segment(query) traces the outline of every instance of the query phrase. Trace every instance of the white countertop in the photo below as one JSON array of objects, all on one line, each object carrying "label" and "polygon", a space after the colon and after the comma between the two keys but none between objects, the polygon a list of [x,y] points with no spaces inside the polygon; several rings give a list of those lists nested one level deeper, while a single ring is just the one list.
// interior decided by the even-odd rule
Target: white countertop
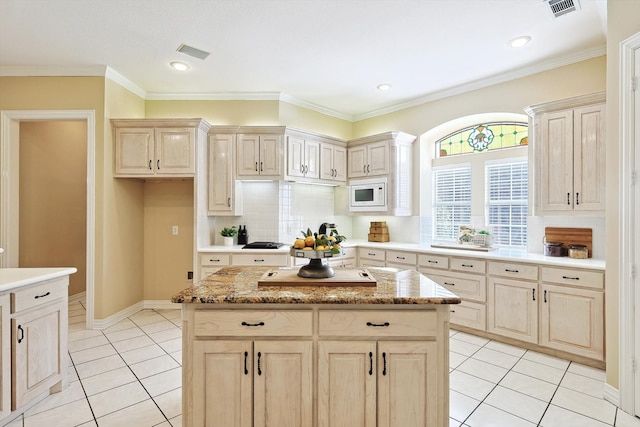
[{"label": "white countertop", "polygon": [[12,290],[19,287],[57,278],[76,273],[77,271],[76,267],[61,267],[59,268],[0,268],[0,292]]},{"label": "white countertop", "polygon": [[[365,247],[389,250],[396,250],[443,255],[488,259],[492,260],[524,262],[556,266],[605,270],[605,259],[577,259],[566,257],[555,257],[545,256],[540,253],[530,253],[525,250],[507,249],[499,249],[485,252],[472,250],[454,249],[434,248],[427,244],[416,244],[396,242],[387,242],[383,243],[360,240],[347,240],[343,247]],[[276,254],[289,253],[290,248],[287,244],[277,249],[242,249],[242,245],[226,246],[217,245],[200,248],[197,252],[213,253],[217,252],[234,253],[272,253]]]}]

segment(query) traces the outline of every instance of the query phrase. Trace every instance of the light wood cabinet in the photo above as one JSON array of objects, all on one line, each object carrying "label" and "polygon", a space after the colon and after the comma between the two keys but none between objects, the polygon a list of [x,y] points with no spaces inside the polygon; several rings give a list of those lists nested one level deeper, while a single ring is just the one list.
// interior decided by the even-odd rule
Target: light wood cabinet
[{"label": "light wood cabinet", "polygon": [[348,149],[348,177],[353,178],[375,176],[388,175],[390,171],[389,146],[389,141],[379,141],[353,147]]},{"label": "light wood cabinet", "polygon": [[335,182],[337,184],[345,184],[347,176],[347,151],[345,147],[334,144],[326,143],[321,143],[320,148],[320,178],[323,180]]},{"label": "light wood cabinet", "polygon": [[599,93],[527,107],[526,111],[531,116],[530,129],[533,138],[532,151],[532,164],[535,169],[534,194],[534,209],[536,215],[558,215],[570,213],[588,213],[594,215],[603,215],[605,208],[605,190],[606,186],[605,163],[606,152],[604,91]]},{"label": "light wood cabinet", "polygon": [[237,216],[242,215],[243,209],[241,183],[236,180],[235,167],[235,135],[229,134],[209,134],[208,153],[208,215],[214,215],[221,216],[226,215]]},{"label": "light wood cabinet", "polygon": [[10,314],[10,307],[9,294],[0,295],[0,341],[1,345],[0,360],[0,421],[11,413],[11,348],[12,342],[11,337]]},{"label": "light wood cabinet", "polygon": [[18,410],[49,391],[61,391],[67,380],[67,349],[68,311],[67,300],[68,276],[43,282],[29,287],[20,288],[10,293],[11,311],[11,335],[12,339],[11,350],[11,411]]},{"label": "light wood cabinet", "polygon": [[204,144],[204,135],[210,126],[202,119],[111,119],[114,131],[115,161],[115,177],[147,178],[152,177],[193,177],[196,169],[196,156],[199,140]]},{"label": "light wood cabinet", "polygon": [[263,177],[270,179],[278,179],[282,177],[283,173],[282,168],[283,146],[283,134],[279,133],[275,134],[237,134],[236,148],[237,172],[238,179],[256,179]]},{"label": "light wood cabinet", "polygon": [[390,250],[386,252],[386,267],[405,269],[411,269],[415,270],[417,266],[417,255],[411,252],[395,251]]},{"label": "light wood cabinet", "polygon": [[291,177],[314,179],[320,178],[320,143],[312,140],[307,140],[300,138],[291,136],[287,136],[287,175]]},{"label": "light wood cabinet", "polygon": [[367,248],[358,248],[358,267],[386,267],[386,250]]},{"label": "light wood cabinet", "polygon": [[523,341],[533,343],[538,343],[538,301],[539,295],[537,282],[530,282],[518,281],[496,277],[490,277],[488,291],[488,312],[487,331]]}]

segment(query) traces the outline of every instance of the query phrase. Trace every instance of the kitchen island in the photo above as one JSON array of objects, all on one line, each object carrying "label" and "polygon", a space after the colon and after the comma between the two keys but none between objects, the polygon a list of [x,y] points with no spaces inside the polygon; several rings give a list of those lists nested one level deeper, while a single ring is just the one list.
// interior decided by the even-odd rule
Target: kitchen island
[{"label": "kitchen island", "polygon": [[183,334],[183,422],[185,426],[276,426],[280,427],[329,426],[443,426],[449,423],[449,304],[459,304],[460,298],[416,271],[381,268],[368,269],[377,281],[376,286],[331,287],[319,286],[258,287],[258,282],[270,268],[226,267],[173,297],[172,302],[182,304]]}]

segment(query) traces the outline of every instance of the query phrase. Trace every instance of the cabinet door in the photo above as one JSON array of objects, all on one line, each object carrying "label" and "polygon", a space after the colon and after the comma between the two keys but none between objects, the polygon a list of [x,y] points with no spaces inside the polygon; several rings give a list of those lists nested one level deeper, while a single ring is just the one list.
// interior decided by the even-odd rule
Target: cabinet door
[{"label": "cabinet door", "polygon": [[331,144],[321,144],[320,151],[320,178],[326,180],[333,180],[335,175],[334,168],[334,154],[335,146]]},{"label": "cabinet door", "polygon": [[287,139],[287,173],[289,176],[300,177],[304,177],[305,165],[305,155],[304,151],[305,141],[302,139],[289,136]]},{"label": "cabinet door", "polygon": [[573,162],[573,110],[565,111],[543,114],[540,127],[541,133],[539,140],[540,146],[539,166],[540,170],[538,186],[538,194],[541,210],[569,211],[573,209],[573,183],[574,179]]},{"label": "cabinet door", "polygon": [[604,299],[603,292],[543,284],[541,288],[541,319],[540,344],[549,347],[579,355],[604,361],[604,335],[603,331],[604,319]]},{"label": "cabinet door", "polygon": [[305,141],[304,159],[305,169],[305,177],[310,178],[316,179],[320,177],[320,143],[313,141]]},{"label": "cabinet door", "polygon": [[260,135],[260,142],[259,171],[260,175],[275,176],[279,176],[282,174],[280,164],[281,163],[282,151],[281,147],[282,143],[282,135]]},{"label": "cabinet door", "polygon": [[537,310],[539,297],[538,292],[538,286],[536,282],[528,282],[490,277],[488,291],[488,320],[487,331],[509,337],[533,343],[537,343],[538,330],[537,326],[538,320]]},{"label": "cabinet door", "polygon": [[11,348],[12,344],[11,337],[10,321],[9,317],[10,307],[9,295],[2,295],[0,298],[0,341],[1,345],[0,352],[0,421],[11,412]]},{"label": "cabinet door", "polygon": [[154,174],[154,164],[155,159],[154,146],[154,128],[115,128],[115,173],[122,175],[150,175]]},{"label": "cabinet door", "polygon": [[334,181],[346,182],[346,178],[347,176],[346,172],[347,166],[347,151],[344,147],[336,146],[334,148],[333,162],[334,176]]},{"label": "cabinet door", "polygon": [[259,175],[260,147],[260,137],[257,135],[249,135],[239,134],[237,137],[236,153],[237,167],[237,176],[255,176]]},{"label": "cabinet door", "polygon": [[193,174],[195,171],[195,129],[191,128],[158,128],[155,132],[155,144],[156,156],[154,168],[156,174],[166,175],[187,174]]},{"label": "cabinet door", "polygon": [[388,175],[390,171],[389,147],[389,143],[386,141],[367,144],[368,157],[367,168],[367,175],[371,176],[376,175]]},{"label": "cabinet door", "polygon": [[200,341],[196,340],[193,344],[193,421],[190,425],[207,427],[211,426],[240,427],[252,427],[252,343],[248,341]]},{"label": "cabinet door", "polygon": [[348,149],[348,177],[351,178],[363,177],[367,175],[367,169],[366,171],[367,161],[367,154],[366,145],[361,145]]},{"label": "cabinet door", "polygon": [[605,145],[605,107],[603,103],[598,105],[582,107],[574,110],[574,209],[582,211],[605,211],[605,185],[606,181],[605,170],[605,158],[606,154]]},{"label": "cabinet door", "polygon": [[254,356],[255,360],[254,375],[254,427],[310,427],[313,423],[312,415],[313,397],[312,387],[313,381],[312,341],[255,341],[254,346]]},{"label": "cabinet door", "polygon": [[[445,419],[438,420],[438,381],[437,346],[436,342],[407,342],[379,341],[378,346],[378,420],[377,427],[409,426],[416,427],[427,427],[439,425],[444,425]],[[442,412],[448,417],[448,408],[441,408]]]},{"label": "cabinet door", "polygon": [[318,427],[364,427],[376,425],[376,363],[377,355],[375,342],[359,341],[320,341],[318,347]]},{"label": "cabinet door", "polygon": [[209,138],[209,162],[208,166],[209,176],[209,184],[208,209],[210,214],[219,215],[242,215],[242,210],[236,192],[236,186],[234,170],[234,143],[235,135],[211,135]]},{"label": "cabinet door", "polygon": [[43,306],[36,310],[30,311],[23,314],[18,314],[11,320],[13,341],[12,352],[13,375],[12,388],[12,410],[21,407],[40,394],[47,391],[66,377],[67,362],[66,345],[61,344],[67,340],[67,302],[59,302]]}]

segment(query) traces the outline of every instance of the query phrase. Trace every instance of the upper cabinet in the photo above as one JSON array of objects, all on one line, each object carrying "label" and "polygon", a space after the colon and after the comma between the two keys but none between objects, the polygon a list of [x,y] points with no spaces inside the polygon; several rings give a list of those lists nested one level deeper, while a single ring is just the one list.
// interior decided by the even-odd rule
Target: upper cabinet
[{"label": "upper cabinet", "polygon": [[318,179],[320,175],[320,143],[312,140],[307,140],[293,136],[287,136],[287,176],[292,177]]},{"label": "upper cabinet", "polygon": [[257,133],[242,133],[249,130],[240,128],[240,132],[237,136],[236,148],[237,174],[238,179],[281,179],[283,175],[282,165],[283,151],[283,143],[284,127],[274,127],[264,128],[252,127],[251,131]]},{"label": "upper cabinet", "polygon": [[322,180],[335,182],[337,184],[346,184],[347,154],[346,146],[323,142],[320,145],[320,177]]},{"label": "upper cabinet", "polygon": [[286,132],[286,164],[285,179],[298,182],[321,183],[340,185],[346,183],[346,143],[338,139],[301,130],[288,128]]},{"label": "upper cabinet", "polygon": [[235,179],[235,151],[236,135],[231,133],[218,133],[219,130],[212,128],[209,135],[208,152],[208,215],[226,215],[237,216],[242,215],[243,211],[241,183]]},{"label": "upper cabinet", "polygon": [[201,119],[111,119],[114,131],[115,159],[115,176],[144,178],[155,177],[193,177],[195,173],[196,154],[199,141],[204,141],[209,127],[208,123]]},{"label": "upper cabinet", "polygon": [[533,143],[530,147],[530,154],[533,161],[534,215],[557,215],[576,214],[605,215],[605,154],[605,92],[592,94],[528,107],[525,111],[530,115],[530,131]]},{"label": "upper cabinet", "polygon": [[[348,173],[349,182],[354,185],[358,179],[367,178],[383,177],[387,179],[387,197],[386,210],[377,213],[400,216],[412,215],[412,186],[413,180],[412,145],[416,138],[412,135],[397,131],[393,131],[349,141],[347,145]],[[369,215],[376,212],[368,211]]]}]

